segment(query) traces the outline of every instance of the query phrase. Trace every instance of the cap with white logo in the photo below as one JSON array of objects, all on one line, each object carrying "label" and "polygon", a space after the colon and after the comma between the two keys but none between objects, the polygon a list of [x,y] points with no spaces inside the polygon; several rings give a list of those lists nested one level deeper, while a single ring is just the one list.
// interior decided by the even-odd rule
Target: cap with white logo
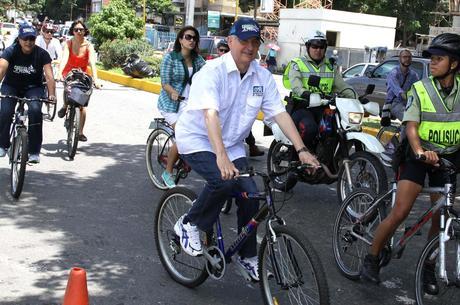
[{"label": "cap with white logo", "polygon": [[239,39],[243,40],[247,40],[253,37],[255,37],[262,41],[259,24],[253,19],[244,17],[245,18],[239,18],[233,25],[230,31],[229,35],[234,35],[238,37]]}]

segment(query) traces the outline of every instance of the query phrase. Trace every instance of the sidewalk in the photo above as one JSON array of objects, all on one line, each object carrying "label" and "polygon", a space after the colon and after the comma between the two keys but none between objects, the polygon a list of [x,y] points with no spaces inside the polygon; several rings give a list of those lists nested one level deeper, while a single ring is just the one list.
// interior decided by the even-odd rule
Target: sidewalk
[{"label": "sidewalk", "polygon": [[[126,86],[149,92],[156,94],[160,94],[161,88],[161,84],[152,82],[146,80],[140,79],[136,79],[129,76],[126,76],[98,69],[98,75],[100,79]],[[282,81],[282,75],[274,74],[274,78],[277,84],[278,89],[282,98],[287,95],[289,95],[289,91],[283,86]],[[369,127],[363,126],[363,131],[374,136],[376,136],[378,132],[378,129]],[[258,117],[259,121],[263,118],[262,113]]]}]

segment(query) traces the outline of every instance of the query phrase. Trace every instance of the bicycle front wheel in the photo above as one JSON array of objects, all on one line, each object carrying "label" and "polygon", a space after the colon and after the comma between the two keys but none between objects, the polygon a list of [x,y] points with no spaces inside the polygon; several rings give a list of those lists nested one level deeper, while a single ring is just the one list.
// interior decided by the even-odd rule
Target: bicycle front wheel
[{"label": "bicycle front wheel", "polygon": [[72,106],[70,108],[68,120],[67,139],[68,153],[69,159],[73,159],[75,155],[77,150],[79,133],[80,121],[80,109],[76,107]]},{"label": "bicycle front wheel", "polygon": [[[161,190],[166,190],[167,186],[165,185],[161,176],[166,167],[168,156],[169,151],[174,143],[173,138],[166,130],[159,128],[152,131],[148,138],[147,143],[145,155],[147,168],[150,179],[154,186]],[[176,174],[177,177],[177,171]]]},{"label": "bicycle front wheel", "polygon": [[[415,287],[416,301],[418,305],[433,305],[435,304],[450,305],[458,304],[460,299],[460,279],[456,279],[460,261],[460,232],[457,231],[450,234],[450,238],[445,244],[445,257],[446,267],[449,283],[442,281],[439,277],[438,266],[439,268],[439,235],[435,236],[424,248],[417,264],[415,276]],[[460,221],[458,221],[457,226],[460,230]]]},{"label": "bicycle front wheel", "polygon": [[18,134],[13,138],[12,145],[12,149],[10,161],[11,162],[10,183],[10,191],[11,195],[15,198],[19,198],[20,194],[21,194],[25,178],[25,174],[28,157],[28,138],[27,131],[22,128],[18,130]]},{"label": "bicycle front wheel", "polygon": [[202,256],[194,257],[187,254],[182,250],[179,238],[174,231],[174,226],[178,219],[189,210],[193,202],[197,197],[193,191],[182,187],[176,187],[165,192],[159,202],[156,213],[154,224],[154,230],[156,247],[163,266],[172,278],[177,282],[187,287],[192,288],[201,284],[207,279],[208,275],[206,268],[206,259]]},{"label": "bicycle front wheel", "polygon": [[275,227],[274,230],[277,238],[274,243],[268,235],[262,241],[259,251],[259,268],[260,286],[265,305],[292,304],[329,304],[329,295],[328,286],[324,271],[320,260],[313,247],[305,237],[285,227]]},{"label": "bicycle front wheel", "polygon": [[349,194],[343,203],[337,215],[334,226],[333,235],[333,251],[337,267],[342,274],[349,279],[357,281],[360,277],[360,273],[362,264],[374,237],[374,231],[382,220],[386,217],[385,210],[380,207],[376,208],[375,212],[366,220],[361,219],[364,214],[374,201],[376,195],[368,189],[358,189]]}]

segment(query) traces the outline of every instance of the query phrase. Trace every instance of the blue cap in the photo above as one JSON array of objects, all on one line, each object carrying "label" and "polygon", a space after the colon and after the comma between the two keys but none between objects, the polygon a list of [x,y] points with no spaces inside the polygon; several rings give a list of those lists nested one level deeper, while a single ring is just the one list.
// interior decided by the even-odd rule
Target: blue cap
[{"label": "blue cap", "polygon": [[255,37],[262,41],[259,24],[253,19],[244,17],[245,18],[239,18],[233,25],[230,31],[229,35],[234,35],[238,37],[239,39],[243,40],[247,40],[253,37]]},{"label": "blue cap", "polygon": [[19,32],[18,35],[19,39],[23,39],[27,37],[36,37],[37,35],[35,28],[29,25],[23,25],[19,28]]}]

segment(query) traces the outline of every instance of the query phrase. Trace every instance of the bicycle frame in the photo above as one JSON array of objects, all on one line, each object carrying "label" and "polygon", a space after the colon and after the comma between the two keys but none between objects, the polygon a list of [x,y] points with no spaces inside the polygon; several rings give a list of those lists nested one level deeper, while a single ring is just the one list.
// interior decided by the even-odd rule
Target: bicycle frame
[{"label": "bicycle frame", "polygon": [[[429,187],[423,188],[420,194],[442,194],[442,196],[427,210],[417,219],[415,223],[406,229],[402,237],[396,242],[393,248],[393,236],[390,242],[390,257],[393,258],[402,254],[402,251],[411,238],[432,218],[436,212],[440,210],[439,254],[438,256],[439,268],[439,276],[444,282],[448,283],[448,278],[446,269],[445,252],[445,244],[450,238],[448,232],[452,225],[452,220],[458,218],[458,216],[452,217],[449,212],[455,213],[452,208],[454,203],[455,196],[454,195],[453,184],[447,183],[442,187]],[[392,196],[391,205],[394,206],[396,194],[396,182],[393,181],[391,190],[384,194],[378,197],[372,205],[368,209],[361,218],[361,220],[370,219],[377,208],[386,204],[385,200],[391,195]],[[460,282],[460,245],[457,251],[457,262],[456,279]],[[371,245],[372,243],[366,240],[355,233],[351,233]],[[446,214],[448,214],[446,221]]]}]

